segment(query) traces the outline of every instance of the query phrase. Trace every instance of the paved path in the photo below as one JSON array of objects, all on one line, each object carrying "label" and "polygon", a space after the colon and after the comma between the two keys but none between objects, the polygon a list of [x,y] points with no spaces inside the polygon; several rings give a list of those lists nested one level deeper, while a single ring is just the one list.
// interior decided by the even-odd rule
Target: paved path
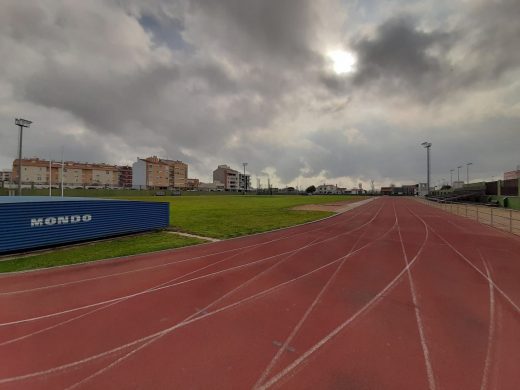
[{"label": "paved path", "polygon": [[272,388],[303,389],[518,389],[520,374],[520,238],[408,199],[382,198],[323,221],[274,232],[147,255],[0,277],[0,389],[124,389],[231,389]]}]

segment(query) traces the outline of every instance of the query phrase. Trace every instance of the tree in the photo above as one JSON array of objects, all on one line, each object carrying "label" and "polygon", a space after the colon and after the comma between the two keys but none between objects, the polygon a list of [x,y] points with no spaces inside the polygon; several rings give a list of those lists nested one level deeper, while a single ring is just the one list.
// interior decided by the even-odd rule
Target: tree
[{"label": "tree", "polygon": [[306,193],[314,193],[316,191],[316,187],[314,185],[312,185],[308,187],[307,186]]}]

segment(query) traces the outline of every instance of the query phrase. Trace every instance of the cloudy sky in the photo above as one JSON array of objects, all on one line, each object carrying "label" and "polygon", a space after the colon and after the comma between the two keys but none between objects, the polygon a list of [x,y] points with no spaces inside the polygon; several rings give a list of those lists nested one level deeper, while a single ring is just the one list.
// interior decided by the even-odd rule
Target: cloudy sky
[{"label": "cloudy sky", "polygon": [[20,116],[35,121],[24,137],[24,155],[58,159],[63,145],[66,159],[91,162],[132,163],[136,158],[154,155],[188,161],[191,176],[207,181],[216,165],[226,163],[238,169],[247,160],[249,172],[266,184],[268,175],[275,184],[309,185],[325,182],[350,187],[362,181],[366,189],[374,179],[375,186],[424,181],[426,152],[419,143],[431,141],[433,183],[449,178],[451,169],[470,161],[472,179],[497,177],[520,164],[520,1],[516,0],[356,0],[140,0],[38,1],[0,0],[0,168],[9,168],[17,154],[17,131],[13,119]]}]

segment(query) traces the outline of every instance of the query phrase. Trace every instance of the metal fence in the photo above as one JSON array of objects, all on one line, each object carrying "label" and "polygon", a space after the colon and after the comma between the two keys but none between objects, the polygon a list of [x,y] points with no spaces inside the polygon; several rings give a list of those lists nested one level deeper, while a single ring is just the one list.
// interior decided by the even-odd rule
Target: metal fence
[{"label": "metal fence", "polygon": [[520,211],[509,209],[495,207],[481,206],[473,204],[463,203],[453,203],[448,202],[444,203],[439,203],[423,199],[419,199],[424,203],[454,214],[472,219],[484,224],[492,226],[515,234],[520,235]]}]

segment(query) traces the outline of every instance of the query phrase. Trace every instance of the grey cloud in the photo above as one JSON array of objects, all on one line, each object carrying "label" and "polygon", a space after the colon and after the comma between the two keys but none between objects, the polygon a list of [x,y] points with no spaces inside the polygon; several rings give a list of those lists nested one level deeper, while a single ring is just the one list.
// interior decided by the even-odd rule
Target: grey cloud
[{"label": "grey cloud", "polygon": [[[449,66],[441,54],[451,45],[452,38],[449,33],[433,32],[425,32],[416,28],[408,18],[401,17],[389,20],[380,25],[374,38],[362,38],[353,45],[358,55],[358,70],[354,77],[354,85],[361,86],[379,85],[384,89],[396,92],[402,91],[407,92],[409,91],[426,99],[437,94],[433,91],[439,86],[443,84],[442,79]],[[433,54],[434,50],[442,52],[440,54]]]}]

